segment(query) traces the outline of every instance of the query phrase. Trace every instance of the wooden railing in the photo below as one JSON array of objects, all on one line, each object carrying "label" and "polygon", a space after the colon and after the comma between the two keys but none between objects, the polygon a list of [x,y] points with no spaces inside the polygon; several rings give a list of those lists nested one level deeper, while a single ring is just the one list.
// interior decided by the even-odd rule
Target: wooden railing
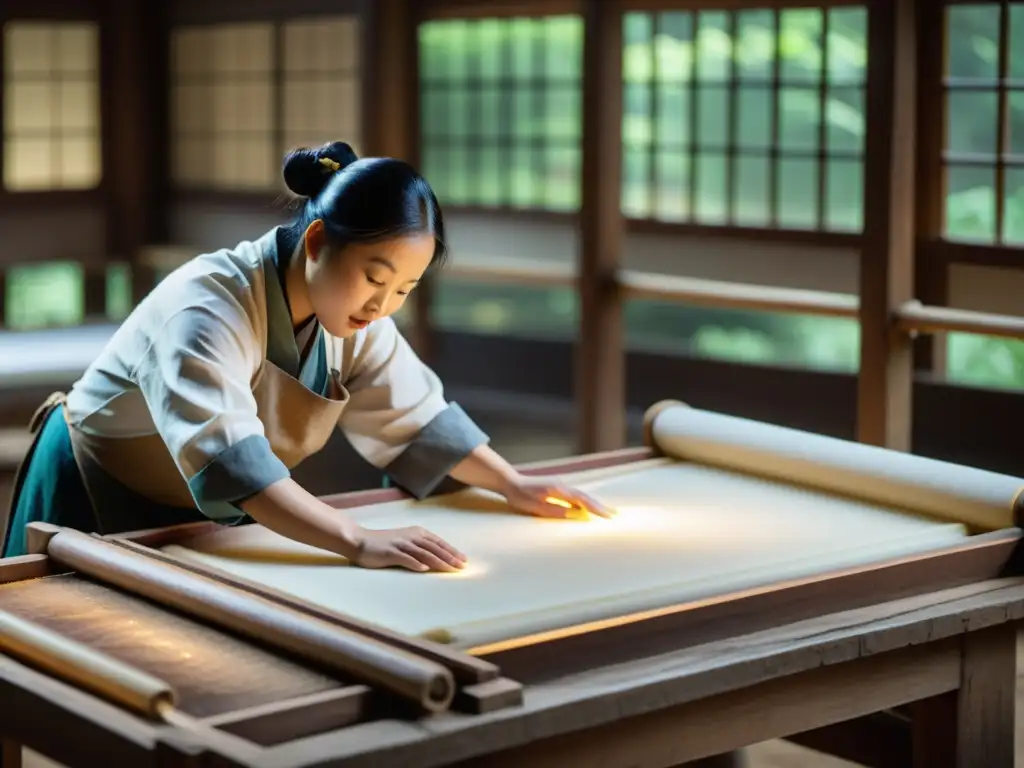
[{"label": "wooden railing", "polygon": [[[718,281],[621,269],[612,277],[626,300],[652,300],[691,305],[826,317],[859,318],[859,297],[850,294]],[[893,315],[893,325],[902,332],[930,334],[945,332],[960,332],[1009,338],[1024,339],[1024,317],[924,305],[916,300],[901,306]],[[552,265],[548,263],[515,260],[490,263],[454,263],[445,270],[446,277],[466,281],[476,281],[495,284],[550,287],[575,285],[577,277],[571,264]]]},{"label": "wooden railing", "polygon": [[[859,316],[859,298],[851,294],[739,283],[627,270],[619,270],[612,278],[625,300],[649,300],[708,307],[855,319]],[[915,300],[905,304],[893,313],[893,324],[899,331],[912,334],[931,334],[945,332],[961,332],[1024,340],[1024,317],[925,305]],[[488,261],[455,261],[445,269],[444,278],[493,284],[533,287],[573,287],[577,281],[574,265],[568,262],[554,264],[542,261],[497,259]],[[181,246],[161,246],[147,249],[138,265],[152,274],[166,273],[195,255],[195,250]],[[87,291],[94,297],[102,280],[91,272]],[[94,298],[86,304],[97,305]],[[0,271],[0,287],[4,281]]]}]

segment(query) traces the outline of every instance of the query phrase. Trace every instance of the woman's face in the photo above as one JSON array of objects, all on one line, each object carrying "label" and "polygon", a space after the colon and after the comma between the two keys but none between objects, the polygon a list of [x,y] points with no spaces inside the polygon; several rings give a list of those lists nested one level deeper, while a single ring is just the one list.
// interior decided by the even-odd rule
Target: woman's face
[{"label": "woman's face", "polygon": [[306,233],[306,283],[313,311],[326,331],[333,336],[340,338],[348,337],[374,321],[391,315],[400,309],[431,263],[435,248],[434,236],[426,233],[413,234],[370,243],[351,244],[328,258],[322,222],[318,220],[312,223]]}]

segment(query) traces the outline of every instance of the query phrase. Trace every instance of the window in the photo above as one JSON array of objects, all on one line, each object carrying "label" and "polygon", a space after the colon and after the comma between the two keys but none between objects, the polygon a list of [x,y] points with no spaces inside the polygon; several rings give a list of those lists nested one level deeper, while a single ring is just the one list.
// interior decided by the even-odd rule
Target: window
[{"label": "window", "polygon": [[1019,246],[1024,243],[1024,68],[1024,3],[992,4],[955,5],[946,9],[947,47],[945,82],[946,118],[944,235],[950,239]]},{"label": "window", "polygon": [[211,187],[227,189],[267,189],[274,186],[278,175],[274,147],[272,100],[272,55],[273,27],[269,24],[240,24],[179,29],[174,31],[172,45],[173,179],[180,185],[188,187]]},{"label": "window", "polygon": [[770,10],[628,13],[624,22],[624,159],[623,210],[632,217],[710,225],[854,232],[862,230],[864,107],[867,50],[865,9],[858,7]]},{"label": "window", "polygon": [[183,27],[173,30],[172,93],[173,179],[179,187],[224,190],[268,191],[281,189],[280,165],[284,154],[298,146],[314,146],[342,138],[357,146],[361,119],[359,78],[358,20],[349,16],[292,19],[279,26],[269,22]]},{"label": "window", "polygon": [[101,178],[98,29],[95,23],[57,23],[11,22],[4,25],[3,184],[9,191],[32,191],[95,188]]},{"label": "window", "polygon": [[280,148],[282,154],[297,146],[315,146],[331,140],[343,140],[358,148],[361,131],[358,20],[352,16],[291,21],[286,24],[284,30],[283,72],[284,146]]},{"label": "window", "polygon": [[[42,264],[20,264],[6,268],[5,316],[0,318],[0,327],[12,330],[25,330],[52,327],[68,327],[81,325],[85,319],[85,270],[80,262],[48,261]],[[121,322],[133,309],[132,301],[131,270],[127,264],[111,262],[105,268],[106,297],[105,318],[113,322]]]},{"label": "window", "polygon": [[573,211],[579,208],[580,169],[582,21],[573,15],[556,17],[427,22],[419,28],[422,169],[444,203],[472,206]]},{"label": "window", "polygon": [[1024,341],[1019,340],[964,333],[949,333],[947,337],[947,353],[946,378],[951,383],[972,386],[1019,390],[1024,389]]}]

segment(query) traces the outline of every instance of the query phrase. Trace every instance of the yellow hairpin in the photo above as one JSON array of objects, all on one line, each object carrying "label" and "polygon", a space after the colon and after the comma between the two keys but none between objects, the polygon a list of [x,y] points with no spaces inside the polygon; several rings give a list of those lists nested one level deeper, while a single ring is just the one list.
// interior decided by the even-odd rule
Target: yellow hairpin
[{"label": "yellow hairpin", "polygon": [[326,157],[322,157],[317,161],[331,171],[335,172],[339,170],[341,166],[338,162],[330,158]]}]

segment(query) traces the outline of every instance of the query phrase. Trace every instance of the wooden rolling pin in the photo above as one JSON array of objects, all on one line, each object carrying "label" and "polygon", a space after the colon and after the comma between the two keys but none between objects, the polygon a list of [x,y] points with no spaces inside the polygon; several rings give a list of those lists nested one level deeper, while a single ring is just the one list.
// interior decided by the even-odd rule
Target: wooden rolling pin
[{"label": "wooden rolling pin", "polygon": [[9,612],[0,611],[0,652],[99,697],[140,716],[186,730],[198,735],[209,745],[235,755],[255,754],[256,748],[249,742],[206,725],[176,708],[176,694],[168,683],[130,665]]},{"label": "wooden rolling pin", "polygon": [[71,529],[60,528],[49,539],[45,549],[52,559],[73,570],[197,617],[254,640],[294,654],[320,667],[324,667],[370,685],[378,686],[430,712],[447,711],[455,695],[454,677],[447,667],[409,652],[259,596]]},{"label": "wooden rolling pin", "polygon": [[176,694],[167,683],[147,673],[6,611],[0,611],[0,649],[3,653],[145,717],[160,720],[160,712],[166,705],[175,706]]}]

